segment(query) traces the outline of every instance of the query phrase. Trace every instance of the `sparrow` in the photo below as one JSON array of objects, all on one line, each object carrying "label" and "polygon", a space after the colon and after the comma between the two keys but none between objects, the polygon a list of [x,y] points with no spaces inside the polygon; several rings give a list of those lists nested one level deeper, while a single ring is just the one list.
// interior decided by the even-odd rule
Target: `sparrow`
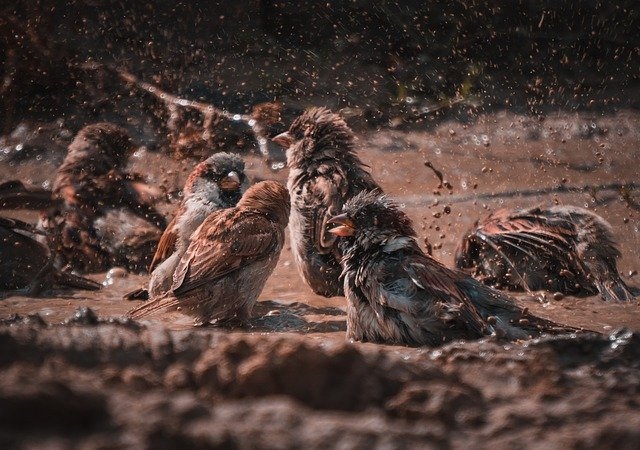
[{"label": "sparrow", "polygon": [[61,258],[61,264],[67,264],[77,270],[84,272],[104,271],[113,266],[122,266],[136,272],[145,271],[149,264],[154,250],[166,225],[164,217],[153,207],[152,202],[161,195],[160,191],[148,185],[140,175],[127,173],[125,168],[128,158],[136,147],[125,129],[110,123],[95,123],[81,129],[69,146],[66,157],[57,171],[52,196],[59,205],[46,212],[41,221],[41,227],[45,229],[55,238],[56,252]]},{"label": "sparrow", "polygon": [[239,155],[228,153],[217,153],[196,165],[187,179],[183,191],[183,198],[173,218],[161,236],[149,268],[151,275],[147,290],[134,291],[125,295],[125,299],[141,299],[156,298],[167,292],[171,286],[175,269],[190,243],[190,237],[197,227],[214,211],[235,206],[249,186],[249,181],[244,172],[244,162]]},{"label": "sparrow", "polygon": [[376,191],[361,192],[347,202],[342,213],[328,220],[331,233],[340,237],[340,245],[343,251],[342,274],[347,302],[347,337],[354,340],[413,346],[436,345],[455,339],[473,339],[492,334],[509,340],[526,339],[544,332],[575,332],[575,329],[561,326],[529,314],[527,310],[517,306],[511,298],[475,280],[464,272],[448,268],[428,255],[419,247],[411,220],[396,204]]},{"label": "sparrow", "polygon": [[290,129],[272,139],[286,149],[287,165],[289,169],[287,185],[291,198],[292,206],[289,229],[293,255],[300,275],[316,294],[328,297],[344,295],[342,285],[339,279],[341,271],[340,260],[342,256],[336,237],[328,232],[327,222],[329,218],[339,213],[344,203],[359,192],[380,188],[355,152],[355,139],[352,131],[341,117],[325,108],[310,108],[292,122]]},{"label": "sparrow", "polygon": [[253,307],[268,278],[276,266],[284,241],[284,230],[287,225],[290,209],[289,195],[285,186],[275,181],[263,181],[251,186],[244,194],[235,207],[217,210],[210,214],[191,236],[189,246],[178,262],[173,275],[173,282],[167,294],[152,299],[129,312],[130,317],[140,319],[161,310],[176,309],[194,317],[194,325],[203,325],[213,321],[220,322],[237,320],[243,322],[249,318]]},{"label": "sparrow", "polygon": [[517,290],[544,290],[576,295],[591,295],[599,293],[605,301],[633,301],[634,295],[619,276],[616,260],[620,255],[610,224],[593,212],[576,206],[553,206],[548,208],[534,207],[526,209],[502,209],[493,213],[470,230],[456,250],[455,263],[458,268],[469,269],[474,277],[486,284]]},{"label": "sparrow", "polygon": [[71,273],[58,270],[53,266],[54,259],[48,247],[37,239],[39,232],[34,226],[25,222],[15,219],[0,217],[0,279],[0,291],[15,291],[20,294],[33,296],[37,295],[43,290],[55,287],[67,287],[90,290],[97,290],[101,288],[100,284],[91,280],[77,276]]}]

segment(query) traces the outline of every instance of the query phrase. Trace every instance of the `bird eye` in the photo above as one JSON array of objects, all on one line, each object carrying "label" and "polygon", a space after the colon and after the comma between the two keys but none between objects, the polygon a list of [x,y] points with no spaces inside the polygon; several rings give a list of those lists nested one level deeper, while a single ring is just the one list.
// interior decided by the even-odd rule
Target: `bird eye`
[{"label": "bird eye", "polygon": [[294,140],[297,141],[303,139],[305,132],[304,134],[303,130],[297,129],[293,132]]}]

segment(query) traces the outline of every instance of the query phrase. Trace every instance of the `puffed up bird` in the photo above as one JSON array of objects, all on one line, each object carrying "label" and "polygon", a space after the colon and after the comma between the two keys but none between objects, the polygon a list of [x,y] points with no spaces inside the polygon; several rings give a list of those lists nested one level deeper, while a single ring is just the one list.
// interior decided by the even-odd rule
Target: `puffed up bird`
[{"label": "puffed up bird", "polygon": [[290,207],[289,195],[286,187],[275,181],[264,181],[255,184],[248,189],[235,207],[217,210],[208,216],[192,235],[189,246],[174,271],[173,283],[168,293],[158,298],[149,300],[129,313],[131,317],[139,319],[159,311],[179,309],[183,313],[193,316],[195,325],[203,325],[210,322],[243,321],[249,318],[253,307],[268,278],[276,266],[284,241],[284,230],[288,222]]},{"label": "puffed up bird", "polygon": [[244,163],[239,155],[228,153],[217,153],[195,166],[186,181],[183,191],[183,198],[173,218],[162,235],[149,269],[151,274],[147,289],[134,291],[125,295],[125,299],[155,298],[165,294],[172,285],[174,271],[188,247],[193,233],[210,214],[217,210],[235,206],[249,186],[249,181],[244,172]]},{"label": "puffed up bird", "polygon": [[86,126],[80,130],[68,148],[68,152],[56,175],[52,197],[60,204],[42,217],[41,225],[51,236],[56,236],[56,252],[61,258],[60,264],[66,265],[83,272],[103,271],[113,266],[123,266],[135,272],[146,271],[166,223],[165,218],[152,206],[152,200],[159,196],[160,192],[144,182],[141,176],[124,171],[127,161],[135,146],[125,128],[109,123],[97,123]]},{"label": "puffed up bird", "polygon": [[347,300],[347,337],[354,340],[415,346],[440,344],[453,339],[476,338],[492,334],[511,340],[524,339],[546,332],[558,333],[577,331],[529,314],[527,310],[519,307],[507,296],[480,283],[461,271],[449,269],[422,251],[415,239],[415,232],[408,216],[386,197],[373,191],[360,194],[347,201],[343,212],[327,222],[334,227],[329,232],[341,237],[344,288]]},{"label": "puffed up bird", "polygon": [[456,251],[456,267],[470,270],[474,277],[486,284],[516,290],[544,290],[576,295],[591,295],[599,293],[605,301],[632,301],[635,295],[619,276],[616,261],[620,256],[611,227],[603,218],[584,208],[560,205],[547,208],[535,207],[524,209],[500,209],[472,227]]},{"label": "puffed up bird", "polygon": [[377,184],[355,152],[355,139],[352,131],[341,117],[325,108],[310,108],[293,121],[288,131],[273,138],[275,142],[287,149],[286,153],[289,172],[287,184],[291,198],[292,206],[289,228],[293,255],[302,278],[316,294],[328,297],[343,295],[342,284],[339,280],[341,269],[340,264],[341,254],[336,237],[328,233],[327,220],[339,212],[346,201],[363,190],[381,189]]}]

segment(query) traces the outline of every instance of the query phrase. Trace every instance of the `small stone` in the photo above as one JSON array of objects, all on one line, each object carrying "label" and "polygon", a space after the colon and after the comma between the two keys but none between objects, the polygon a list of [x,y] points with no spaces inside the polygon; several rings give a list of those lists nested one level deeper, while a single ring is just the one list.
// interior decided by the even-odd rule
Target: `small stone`
[{"label": "small stone", "polygon": [[112,267],[107,273],[107,278],[124,278],[128,276],[128,272],[125,268],[121,267]]},{"label": "small stone", "polygon": [[559,301],[563,299],[564,298],[564,294],[560,292],[555,292],[553,295],[553,299],[557,301]]},{"label": "small stone", "polygon": [[73,316],[65,321],[65,324],[90,325],[94,325],[98,324],[99,320],[97,315],[91,308],[84,306],[77,308]]}]

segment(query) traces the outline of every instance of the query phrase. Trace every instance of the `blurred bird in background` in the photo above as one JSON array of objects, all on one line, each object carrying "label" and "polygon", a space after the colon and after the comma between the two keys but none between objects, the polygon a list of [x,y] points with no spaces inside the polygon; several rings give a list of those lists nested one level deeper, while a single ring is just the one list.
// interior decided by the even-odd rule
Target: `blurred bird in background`
[{"label": "blurred bird in background", "polygon": [[140,175],[128,173],[125,168],[129,157],[136,148],[125,128],[109,123],[95,123],[81,129],[69,146],[67,154],[56,175],[53,190],[53,199],[59,204],[43,215],[39,225],[50,235],[61,264],[83,272],[103,271],[115,266],[121,266],[135,272],[141,272],[147,269],[166,223],[164,218],[154,207],[152,203],[162,195],[160,190],[148,185]]},{"label": "blurred bird in background", "polygon": [[538,207],[510,210],[502,208],[475,225],[466,235],[456,251],[456,267],[470,270],[473,276],[484,283],[498,287],[516,290],[544,290],[576,295],[591,295],[599,293],[605,301],[632,301],[635,295],[619,276],[616,260],[620,255],[611,227],[603,218],[588,210],[573,206],[554,206],[547,208]]},{"label": "blurred bird in background", "polygon": [[54,265],[54,255],[50,252],[49,248],[37,239],[39,232],[31,225],[20,220],[0,217],[0,291],[11,291],[15,294],[34,296],[45,290],[62,287],[92,290],[97,290],[101,288],[101,284],[73,274],[69,272],[56,269]]}]

